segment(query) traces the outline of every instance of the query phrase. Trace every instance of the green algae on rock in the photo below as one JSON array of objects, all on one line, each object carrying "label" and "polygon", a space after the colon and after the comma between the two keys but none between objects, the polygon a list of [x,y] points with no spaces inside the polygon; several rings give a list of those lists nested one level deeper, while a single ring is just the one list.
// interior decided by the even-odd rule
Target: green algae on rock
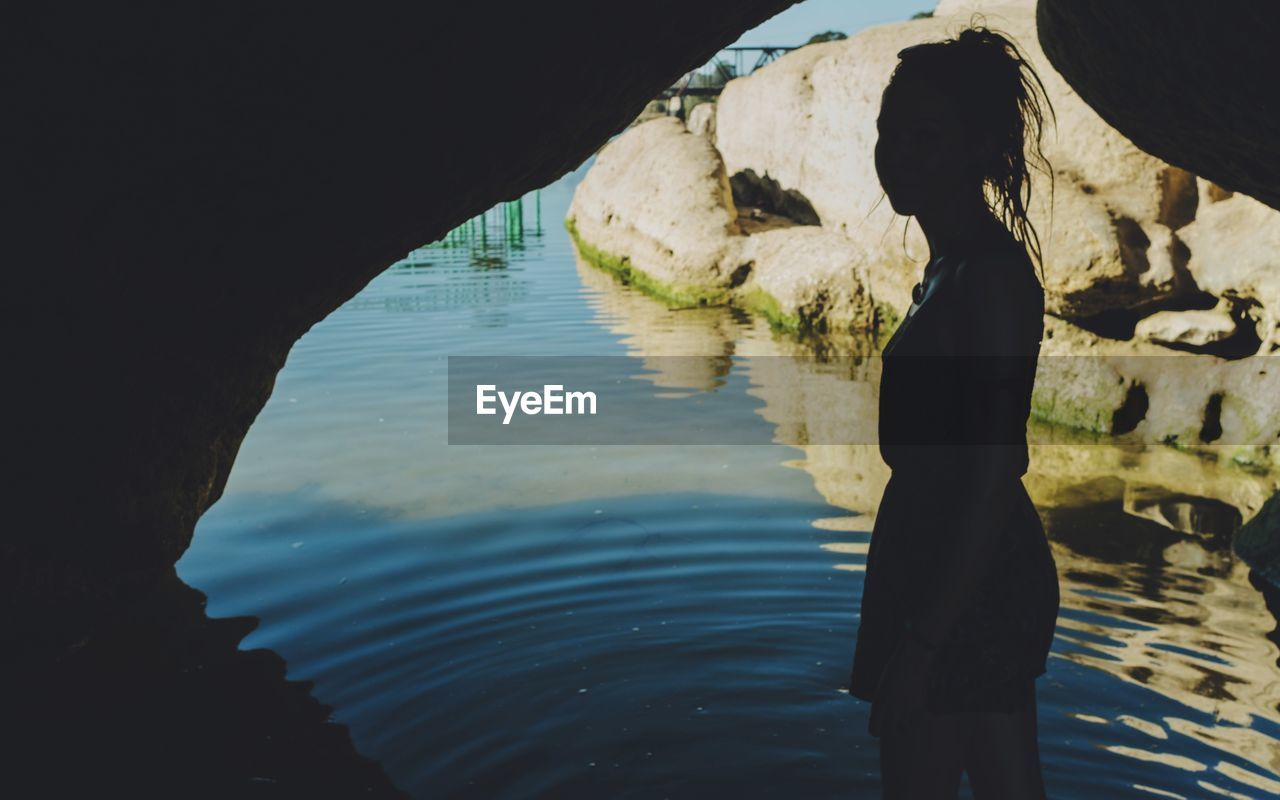
[{"label": "green algae on rock", "polygon": [[597,267],[611,273],[627,284],[632,285],[656,298],[681,307],[691,307],[720,304],[727,294],[726,290],[687,285],[680,285],[659,279],[635,266],[629,256],[607,253],[583,239],[578,232],[574,219],[570,217],[563,222],[575,245],[584,258]]}]

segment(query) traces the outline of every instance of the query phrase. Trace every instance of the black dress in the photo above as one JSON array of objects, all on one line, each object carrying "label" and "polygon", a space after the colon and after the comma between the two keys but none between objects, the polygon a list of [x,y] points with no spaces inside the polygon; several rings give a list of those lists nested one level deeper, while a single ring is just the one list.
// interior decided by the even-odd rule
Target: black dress
[{"label": "black dress", "polygon": [[959,257],[941,257],[929,263],[917,299],[883,351],[879,403],[880,453],[892,472],[879,507],[868,552],[856,647],[850,678],[850,695],[871,701],[885,665],[901,638],[904,619],[929,604],[943,572],[951,565],[957,516],[972,495],[975,457],[996,458],[999,479],[1012,482],[1005,507],[989,509],[991,524],[1001,526],[999,541],[985,565],[981,585],[933,656],[925,707],[934,712],[1014,710],[1034,702],[1034,679],[1045,672],[1059,605],[1057,571],[1039,517],[1020,479],[1027,469],[1026,424],[1043,326],[1043,292],[1024,249],[1019,247]]}]

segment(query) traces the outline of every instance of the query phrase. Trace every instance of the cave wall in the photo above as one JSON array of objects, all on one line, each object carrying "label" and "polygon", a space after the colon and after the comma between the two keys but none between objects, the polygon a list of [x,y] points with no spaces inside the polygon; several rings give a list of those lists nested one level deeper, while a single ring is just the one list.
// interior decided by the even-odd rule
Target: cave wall
[{"label": "cave wall", "polygon": [[1280,96],[1274,84],[1280,73],[1280,55],[1273,38],[1280,25],[1280,4],[1272,2],[1205,3],[1194,0],[1038,0],[1036,11],[1039,39],[1046,56],[1083,100],[1143,150],[1211,181],[1226,190],[1248,194],[1273,207],[1280,208]]},{"label": "cave wall", "polygon": [[16,11],[6,24],[8,274],[13,330],[9,340],[11,415],[9,496],[14,509],[0,543],[0,581],[9,600],[87,598],[142,585],[174,564],[187,546],[199,515],[219,497],[244,434],[266,401],[293,342],[395,260],[499,201],[517,197],[563,175],[634,118],[658,90],[794,0],[717,0],[613,5],[565,0],[519,6],[411,3],[362,7],[63,3]]},{"label": "cave wall", "polygon": [[137,587],[127,603],[105,604],[72,620],[49,620],[15,638],[13,620],[5,619],[5,660],[0,672],[7,685],[23,687],[6,703],[6,722],[17,732],[6,741],[4,785],[12,797],[242,798],[355,798],[411,800],[410,795],[394,785],[381,764],[357,751],[349,727],[335,718],[335,708],[313,696],[314,681],[291,679],[285,658],[266,648],[241,646],[260,621],[253,616],[208,617],[205,595],[182,582],[171,567],[146,587]]}]

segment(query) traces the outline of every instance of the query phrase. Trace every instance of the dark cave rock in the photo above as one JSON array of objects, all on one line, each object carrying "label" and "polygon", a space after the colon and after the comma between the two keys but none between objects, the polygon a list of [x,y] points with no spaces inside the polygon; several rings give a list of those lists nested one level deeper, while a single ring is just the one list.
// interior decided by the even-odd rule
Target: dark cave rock
[{"label": "dark cave rock", "polygon": [[0,545],[1,579],[12,599],[91,597],[162,574],[186,549],[197,519],[220,495],[244,434],[264,404],[293,342],[395,260],[496,203],[549,183],[572,169],[635,117],[660,90],[793,0],[718,0],[605,6],[579,1],[494,9],[480,4],[307,7],[171,4],[30,6],[8,20],[9,217],[17,249],[9,257],[9,293],[15,308],[9,384],[17,398],[11,460],[19,469],[7,488],[17,507]]},{"label": "dark cave rock", "polygon": [[1280,106],[1273,80],[1280,72],[1280,50],[1274,46],[1274,32],[1280,29],[1280,4],[1260,2],[1210,4],[1180,0],[1172,2],[1115,2],[1111,0],[1039,0],[1036,6],[1038,37],[1046,56],[1084,101],[1143,150],[1215,183],[1220,191],[1246,193],[1273,207],[1280,208],[1280,154],[1274,143],[1280,140]]}]

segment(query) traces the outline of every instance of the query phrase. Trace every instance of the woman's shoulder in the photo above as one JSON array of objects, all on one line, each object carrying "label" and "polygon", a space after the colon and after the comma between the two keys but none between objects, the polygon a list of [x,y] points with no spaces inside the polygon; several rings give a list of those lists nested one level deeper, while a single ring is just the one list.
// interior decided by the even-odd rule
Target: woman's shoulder
[{"label": "woman's shoulder", "polygon": [[1025,249],[1019,246],[993,249],[967,255],[960,260],[955,270],[954,282],[963,294],[973,301],[990,303],[1017,309],[1040,307],[1039,313],[1043,314],[1043,289],[1037,277],[1035,268]]},{"label": "woman's shoulder", "polygon": [[1031,260],[1021,245],[1016,248],[995,249],[967,256],[958,264],[954,274],[955,296],[968,323],[963,326],[974,341],[970,343],[982,351],[1022,350],[1021,342],[1039,342],[1042,332],[1044,308],[1044,294]]},{"label": "woman's shoulder", "polygon": [[1023,246],[1015,242],[1011,245],[994,247],[965,255],[960,259],[956,269],[956,280],[975,285],[992,284],[1007,285],[1025,289],[1032,283],[1038,290],[1040,286],[1032,260]]}]

